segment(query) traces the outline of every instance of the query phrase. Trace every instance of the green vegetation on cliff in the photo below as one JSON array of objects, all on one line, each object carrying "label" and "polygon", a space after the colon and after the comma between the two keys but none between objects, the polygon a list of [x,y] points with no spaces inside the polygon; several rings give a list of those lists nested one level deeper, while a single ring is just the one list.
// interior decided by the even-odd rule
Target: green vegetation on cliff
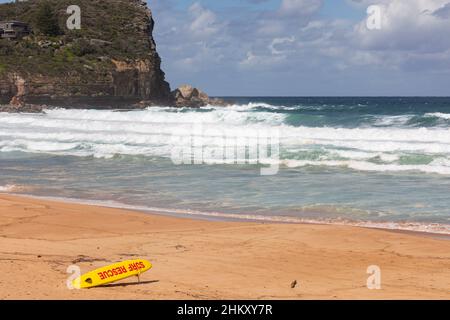
[{"label": "green vegetation on cliff", "polygon": [[[27,23],[31,28],[31,35],[15,40],[0,39],[0,101],[7,101],[14,96],[21,95],[19,100],[29,102],[44,97],[118,97],[140,101],[158,100],[162,101],[170,99],[170,88],[160,67],[161,62],[152,37],[153,21],[150,11],[142,0],[29,0],[24,2],[0,4],[0,21],[18,20]],[[77,5],[81,10],[81,29],[69,30],[66,23],[71,15],[67,13],[68,7]]]},{"label": "green vegetation on cliff", "polygon": [[[30,0],[25,2],[5,4],[0,5],[0,20],[18,20],[28,23],[31,27],[34,34],[19,41],[0,40],[0,59],[3,72],[11,70],[27,73],[59,74],[76,71],[88,77],[95,68],[100,75],[102,70],[110,68],[104,61],[108,61],[104,56],[117,60],[133,60],[147,58],[151,51],[152,42],[148,28],[153,22],[149,19],[142,7],[140,1],[129,0]],[[69,5],[78,5],[81,9],[81,30],[68,30],[66,26],[66,20],[70,17],[66,12]],[[59,24],[53,25],[51,14],[55,14],[55,20]],[[52,8],[52,12],[48,12],[48,8]]]},{"label": "green vegetation on cliff", "polygon": [[42,34],[48,36],[57,36],[62,34],[61,27],[60,29],[59,22],[57,12],[53,8],[51,2],[46,1],[39,4],[38,9],[34,14],[34,20],[33,18],[34,25],[37,31]]}]

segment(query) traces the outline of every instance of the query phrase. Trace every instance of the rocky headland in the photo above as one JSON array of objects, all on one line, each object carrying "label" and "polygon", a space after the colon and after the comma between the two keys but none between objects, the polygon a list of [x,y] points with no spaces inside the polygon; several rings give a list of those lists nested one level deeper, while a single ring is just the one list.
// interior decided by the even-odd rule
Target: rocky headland
[{"label": "rocky headland", "polygon": [[[40,112],[44,106],[54,106],[72,108],[142,108],[154,105],[162,105],[184,107],[199,107],[210,104],[226,105],[224,101],[210,98],[200,90],[189,86],[183,86],[172,91],[161,68],[161,62],[153,36],[154,21],[150,10],[144,1],[138,0],[31,0],[24,2],[0,4],[0,21],[22,21],[30,26],[31,34],[15,39],[0,39],[0,111],[13,112]],[[78,5],[81,10],[81,29],[70,30],[66,25],[68,17],[67,8],[72,5]]]}]

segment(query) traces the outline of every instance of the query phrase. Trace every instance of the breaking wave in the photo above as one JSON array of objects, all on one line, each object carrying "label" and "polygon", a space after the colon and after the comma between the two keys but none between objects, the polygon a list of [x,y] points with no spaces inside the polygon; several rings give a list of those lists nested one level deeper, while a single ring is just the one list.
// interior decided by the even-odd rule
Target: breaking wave
[{"label": "breaking wave", "polygon": [[[278,132],[280,147],[279,160],[263,159],[262,163],[276,161],[282,166],[289,167],[321,166],[328,167],[342,167],[363,171],[411,171],[446,175],[450,175],[450,121],[450,113],[432,113],[393,115],[367,114],[359,112],[354,121],[358,126],[347,124],[349,115],[345,115],[341,124],[335,114],[327,115],[327,111],[317,114],[306,111],[332,110],[328,107],[309,107],[304,105],[282,106],[254,102],[246,104],[238,104],[225,108],[210,106],[194,110],[163,107],[154,107],[143,110],[123,112],[108,110],[76,110],[56,109],[48,110],[43,114],[0,114],[0,152],[15,152],[40,153],[86,157],[109,158],[119,155],[169,157],[174,147],[182,147],[193,141],[183,138],[193,136],[205,146],[217,146],[223,143],[223,136],[242,138],[253,136],[257,132]],[[193,125],[201,124],[201,131],[193,133]],[[353,108],[365,108],[356,104]],[[338,106],[334,110],[342,110]],[[432,124],[428,119],[434,119]]]}]

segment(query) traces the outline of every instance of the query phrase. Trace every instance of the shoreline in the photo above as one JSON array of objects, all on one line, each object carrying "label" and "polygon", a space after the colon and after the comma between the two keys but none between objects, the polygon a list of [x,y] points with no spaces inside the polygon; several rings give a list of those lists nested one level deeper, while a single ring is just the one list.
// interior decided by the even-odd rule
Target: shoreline
[{"label": "shoreline", "polygon": [[[379,222],[368,221],[332,220],[309,219],[290,216],[267,216],[242,214],[244,215],[215,212],[203,212],[192,210],[187,210],[164,208],[160,208],[141,206],[136,206],[112,201],[108,201],[48,196],[41,196],[24,193],[16,193],[6,190],[0,190],[0,195],[4,194],[21,197],[26,197],[46,201],[53,201],[69,203],[77,205],[83,205],[96,206],[105,208],[129,210],[146,214],[153,214],[177,218],[183,218],[204,221],[216,221],[249,223],[296,224],[342,226],[390,231],[394,232],[415,234],[447,240],[450,240],[450,226],[444,224],[434,223],[427,223],[395,222],[391,221]],[[430,231],[418,230],[419,227],[426,228],[430,228]],[[415,224],[415,228],[410,226]]]},{"label": "shoreline", "polygon": [[[330,225],[288,224],[199,220],[138,212],[130,210],[109,208],[46,200],[0,193],[0,266],[4,272],[0,279],[0,299],[7,299],[400,299],[448,299],[450,283],[450,241],[423,235],[357,227]],[[84,272],[128,258],[145,258],[155,266],[143,275],[139,284],[135,279],[126,279],[111,286],[86,290],[68,290],[65,285],[67,267],[72,264],[78,264]],[[372,265],[381,266],[381,290],[369,290],[366,286],[367,268]],[[299,283],[294,289],[290,285],[294,279]]]}]

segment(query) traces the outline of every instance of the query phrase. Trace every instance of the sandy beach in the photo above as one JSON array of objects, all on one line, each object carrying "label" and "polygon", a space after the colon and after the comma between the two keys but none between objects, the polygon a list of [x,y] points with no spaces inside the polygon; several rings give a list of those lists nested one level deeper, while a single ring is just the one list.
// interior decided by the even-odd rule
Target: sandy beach
[{"label": "sandy beach", "polygon": [[[399,299],[450,299],[450,241],[426,235],[341,226],[202,221],[92,206],[82,205],[0,194],[0,299]],[[80,290],[70,290],[66,288],[67,267],[75,263],[85,272],[114,262],[138,257],[148,259],[155,267],[141,276],[140,284],[134,277],[109,286]],[[378,265],[381,269],[381,290],[369,290],[365,284],[369,276],[366,272],[369,265]],[[295,279],[298,285],[291,289],[291,284]]]}]

